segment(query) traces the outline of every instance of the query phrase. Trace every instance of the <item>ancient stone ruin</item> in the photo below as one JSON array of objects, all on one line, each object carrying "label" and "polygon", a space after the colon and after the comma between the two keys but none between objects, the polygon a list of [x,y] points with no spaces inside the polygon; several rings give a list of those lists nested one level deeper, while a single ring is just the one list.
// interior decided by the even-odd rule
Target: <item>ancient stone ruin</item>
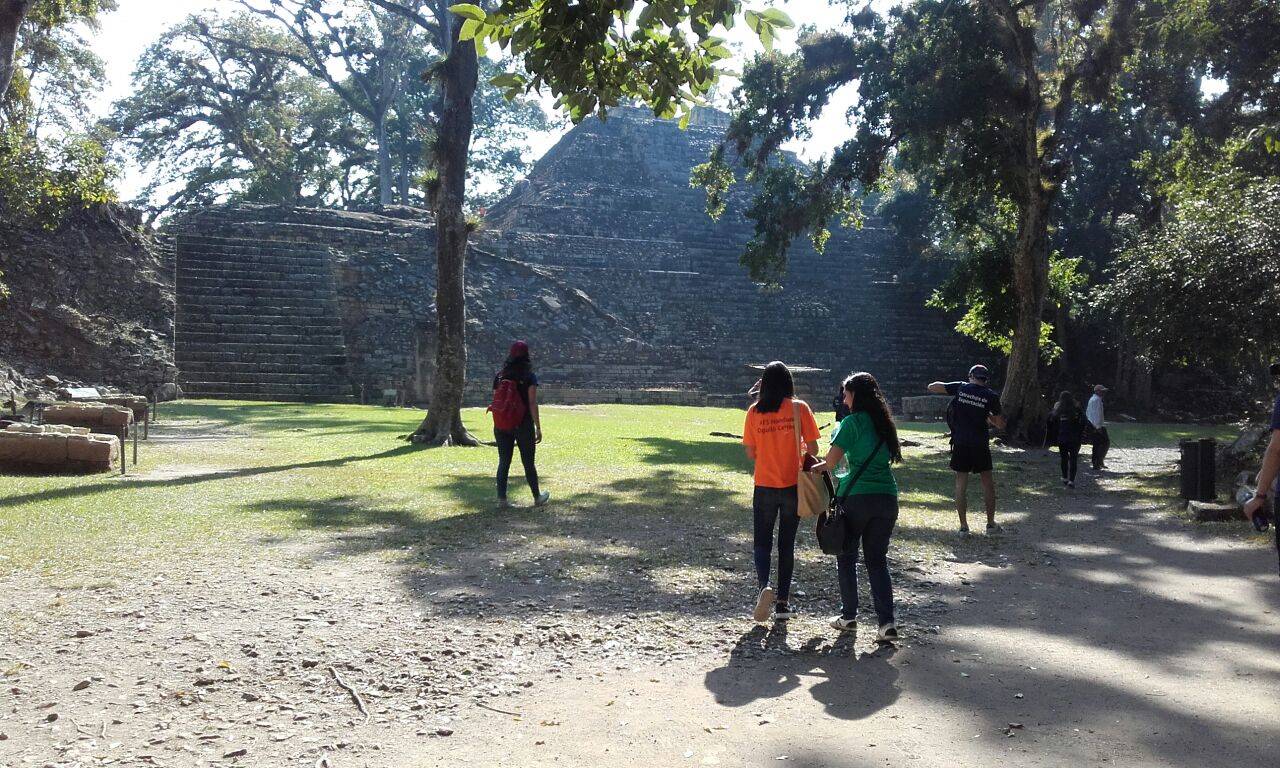
[{"label": "ancient stone ruin", "polygon": [[169,399],[177,373],[172,352],[174,299],[172,262],[147,231],[137,212],[114,205],[98,205],[75,212],[51,232],[39,225],[21,226],[0,218],[0,272],[10,295],[0,298],[0,400],[54,399],[59,389],[79,384],[108,385],[126,392]]},{"label": "ancient stone ruin", "polygon": [[[934,283],[920,265],[896,257],[890,233],[873,218],[860,230],[836,230],[822,255],[798,241],[781,291],[751,283],[738,259],[752,229],[742,213],[749,190],[740,190],[719,222],[705,216],[703,192],[689,187],[690,169],[705,159],[726,126],[723,114],[703,111],[687,131],[639,110],[618,109],[607,122],[589,121],[572,129],[486,217],[468,258],[469,401],[481,401],[511,339],[528,339],[544,380],[544,397],[562,402],[602,401],[698,403],[740,399],[752,380],[746,364],[776,359],[829,370],[832,392],[840,375],[859,368],[875,372],[891,397],[919,394],[929,380],[961,375],[973,352],[953,330],[953,320],[923,305]],[[176,360],[188,396],[318,400],[378,399],[389,388],[418,403],[429,397],[434,344],[434,231],[422,211],[398,210],[370,213],[241,205],[204,210],[173,223],[166,232],[176,253]]]}]

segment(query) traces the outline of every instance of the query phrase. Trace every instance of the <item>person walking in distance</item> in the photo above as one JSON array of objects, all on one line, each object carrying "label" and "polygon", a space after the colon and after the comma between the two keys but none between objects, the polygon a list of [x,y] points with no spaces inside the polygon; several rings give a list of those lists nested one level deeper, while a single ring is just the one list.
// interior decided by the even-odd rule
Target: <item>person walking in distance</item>
[{"label": "person walking in distance", "polygon": [[842,599],[841,613],[830,620],[831,627],[843,632],[855,631],[858,606],[857,567],[859,545],[862,550],[878,624],[877,643],[891,643],[897,640],[891,578],[887,557],[890,539],[898,517],[898,487],[890,465],[902,461],[901,447],[891,410],[876,380],[870,373],[860,372],[849,376],[843,384],[844,402],[851,412],[838,425],[825,458],[809,469],[815,473],[842,466],[850,470],[841,475],[837,495],[851,522],[844,553],[836,556],[838,580]]},{"label": "person walking in distance", "polygon": [[1085,429],[1086,419],[1075,397],[1068,391],[1063,391],[1049,418],[1049,434],[1052,438],[1052,442],[1059,448],[1062,483],[1068,488],[1074,488],[1078,465],[1078,459]]},{"label": "person walking in distance", "polygon": [[494,418],[494,433],[499,455],[496,477],[498,504],[504,507],[509,505],[507,492],[510,467],[517,445],[521,457],[526,479],[537,506],[546,504],[550,497],[548,492],[540,491],[538,474],[535,463],[536,445],[543,441],[537,397],[538,379],[533,370],[528,345],[523,341],[516,341],[511,345],[507,359],[493,381],[494,401],[490,408]]},{"label": "person walking in distance", "polygon": [[968,381],[932,382],[928,387],[929,393],[951,395],[951,468],[955,473],[955,497],[960,523],[960,532],[969,532],[967,520],[967,487],[970,473],[979,473],[983,489],[988,533],[1002,530],[995,520],[996,496],[989,440],[988,423],[999,429],[1005,429],[999,394],[987,386],[990,376],[988,369],[980,364],[970,368]]},{"label": "person walking in distance", "polygon": [[[794,545],[799,523],[797,486],[801,464],[795,425],[798,421],[802,440],[809,453],[816,454],[819,430],[810,406],[794,397],[794,381],[785,363],[775,361],[768,364],[759,383],[759,398],[747,411],[742,440],[748,459],[754,462],[753,516],[754,520],[753,554],[759,592],[753,614],[755,621],[765,622],[772,613],[775,620],[785,621],[793,615],[789,598],[794,565]],[[775,523],[777,527],[777,591],[769,586]]]},{"label": "person walking in distance", "polygon": [[835,422],[838,426],[850,413],[850,410],[846,403],[847,399],[847,394],[842,385],[835,394],[832,404],[834,412]]},{"label": "person walking in distance", "polygon": [[1108,390],[1103,384],[1097,384],[1093,389],[1093,394],[1088,401],[1086,409],[1086,416],[1093,429],[1093,439],[1091,453],[1091,463],[1094,470],[1100,471],[1106,469],[1105,458],[1110,446],[1109,435],[1105,426],[1104,395]]}]

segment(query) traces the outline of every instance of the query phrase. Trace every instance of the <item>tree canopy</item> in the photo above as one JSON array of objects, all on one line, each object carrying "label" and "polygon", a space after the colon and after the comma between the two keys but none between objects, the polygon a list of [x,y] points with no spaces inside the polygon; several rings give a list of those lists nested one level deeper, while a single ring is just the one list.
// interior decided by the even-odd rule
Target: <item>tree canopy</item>
[{"label": "tree canopy", "polygon": [[[306,59],[305,45],[268,17],[242,12],[228,16],[196,15],[168,31],[147,49],[134,72],[132,94],[115,105],[108,125],[120,136],[129,156],[145,169],[150,180],[139,201],[156,215],[175,208],[233,200],[320,205],[380,204],[384,171],[390,175],[394,202],[423,205],[430,174],[428,152],[439,89],[419,76],[437,60],[431,49],[407,52],[381,136],[365,110],[357,111],[328,82],[298,62]],[[544,113],[530,100],[506,101],[496,87],[483,83],[477,94],[477,146],[471,166],[471,175],[485,179],[490,195],[501,193],[527,164],[520,148],[525,135],[546,125]],[[484,68],[495,75],[501,68],[487,60]],[[339,81],[342,89],[351,94],[358,86]]]}]

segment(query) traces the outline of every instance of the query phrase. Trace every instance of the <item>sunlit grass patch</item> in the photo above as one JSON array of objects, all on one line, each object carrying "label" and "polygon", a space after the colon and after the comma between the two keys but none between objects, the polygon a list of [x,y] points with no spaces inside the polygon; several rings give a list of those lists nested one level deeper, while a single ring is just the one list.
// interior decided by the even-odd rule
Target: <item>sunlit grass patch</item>
[{"label": "sunlit grass patch", "polygon": [[[402,549],[429,539],[443,546],[468,546],[484,535],[483,522],[495,519],[494,448],[421,449],[397,439],[418,424],[421,411],[370,406],[189,401],[162,407],[160,421],[128,476],[0,476],[0,567],[79,574],[82,579],[150,558],[216,555],[232,547],[257,546],[337,534],[367,542],[367,549]],[[663,549],[663,525],[674,518],[707,523],[733,540],[750,537],[751,470],[738,439],[723,436],[741,433],[743,413],[733,408],[597,405],[543,408],[544,443],[538,447],[538,469],[554,503],[534,510],[517,461],[509,494],[518,507],[504,512],[514,531],[527,527],[530,548],[556,537],[573,538],[576,524],[618,514],[652,530],[654,545],[639,553],[640,542],[605,542],[642,567],[676,566],[681,554]],[[950,549],[955,519],[951,498],[953,485],[941,424],[903,423],[902,436],[914,442],[897,471],[902,491],[902,546]],[[1044,471],[1045,455],[1000,449],[996,454],[1003,506],[1029,505],[1055,491],[1056,478]],[[1226,430],[1121,424],[1112,431],[1116,446],[1170,444],[1183,434],[1225,434]],[[493,438],[486,413],[470,408],[463,419],[483,439]],[[1164,495],[1167,480],[1134,478],[1136,494]],[[976,479],[971,490],[971,509],[981,508]],[[591,570],[595,564],[587,560],[570,566]]]}]

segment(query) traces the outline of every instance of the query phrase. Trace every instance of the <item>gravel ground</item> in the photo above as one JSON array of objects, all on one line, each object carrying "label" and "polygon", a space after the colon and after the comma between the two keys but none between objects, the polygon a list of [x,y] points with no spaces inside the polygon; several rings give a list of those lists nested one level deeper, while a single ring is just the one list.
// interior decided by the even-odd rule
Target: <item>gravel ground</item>
[{"label": "gravel ground", "polygon": [[[705,520],[518,510],[487,529],[443,528],[429,541],[410,543],[385,527],[247,544],[233,553],[167,562],[147,574],[111,572],[68,580],[18,573],[0,577],[6,600],[0,635],[0,765],[322,766],[471,765],[767,765],[975,764],[998,756],[1033,765],[1256,765],[1280,739],[1274,720],[1266,717],[1280,674],[1280,640],[1274,563],[1259,542],[1205,535],[1140,502],[1126,484],[1137,475],[1169,468],[1171,451],[1117,449],[1112,454],[1113,475],[1084,476],[1077,492],[1035,499],[1030,508],[1007,511],[1008,534],[894,549],[895,590],[904,638],[898,649],[876,649],[869,616],[857,637],[836,637],[823,622],[837,604],[833,567],[805,534],[795,582],[800,615],[786,627],[755,627],[744,615],[751,593],[749,533]],[[1054,471],[1056,456],[1028,453],[1034,471]]]}]

